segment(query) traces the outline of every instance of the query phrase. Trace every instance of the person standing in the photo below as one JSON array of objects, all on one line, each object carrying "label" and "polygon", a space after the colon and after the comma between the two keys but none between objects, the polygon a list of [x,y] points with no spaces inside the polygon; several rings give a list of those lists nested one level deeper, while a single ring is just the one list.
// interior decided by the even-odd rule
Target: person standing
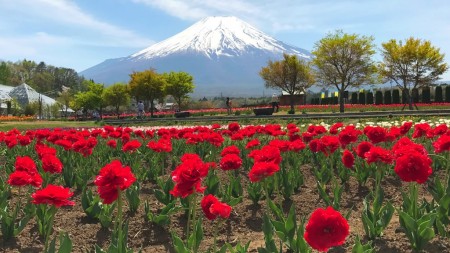
[{"label": "person standing", "polygon": [[137,105],[138,113],[138,118],[143,118],[145,112],[144,111],[144,105],[142,101],[139,101]]},{"label": "person standing", "polygon": [[226,99],[227,114],[230,115],[231,115],[232,111],[232,102],[228,96]]},{"label": "person standing", "polygon": [[[279,99],[277,94],[275,92],[272,96],[272,107],[274,112],[278,112],[279,108]],[[275,109],[276,107],[276,111]]]}]

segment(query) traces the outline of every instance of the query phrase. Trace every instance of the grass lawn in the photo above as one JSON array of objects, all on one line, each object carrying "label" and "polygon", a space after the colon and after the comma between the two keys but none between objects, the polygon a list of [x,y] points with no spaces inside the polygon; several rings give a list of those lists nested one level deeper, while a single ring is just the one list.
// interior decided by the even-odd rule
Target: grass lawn
[{"label": "grass lawn", "polygon": [[62,128],[73,127],[77,128],[92,127],[96,127],[101,126],[93,121],[53,121],[37,120],[34,121],[8,121],[0,122],[0,131],[7,131],[15,128],[21,131],[31,129],[54,128]]}]

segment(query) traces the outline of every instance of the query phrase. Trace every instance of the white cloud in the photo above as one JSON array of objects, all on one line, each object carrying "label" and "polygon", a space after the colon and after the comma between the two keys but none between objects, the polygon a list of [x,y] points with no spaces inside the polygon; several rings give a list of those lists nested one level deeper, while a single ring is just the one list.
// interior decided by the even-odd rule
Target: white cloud
[{"label": "white cloud", "polygon": [[131,31],[99,20],[80,9],[74,2],[67,0],[16,0],[12,1],[6,0],[0,0],[0,4],[4,13],[4,18],[0,17],[0,28],[6,29],[3,24],[10,22],[11,26],[15,26],[13,22],[25,22],[29,19],[38,18],[40,22],[47,22],[48,27],[58,27],[64,30],[76,30],[77,32],[69,36],[79,42],[85,40],[82,36],[95,34],[95,36],[89,36],[90,43],[99,44],[103,44],[106,46],[129,47],[139,48],[154,43],[154,41],[140,36]]}]

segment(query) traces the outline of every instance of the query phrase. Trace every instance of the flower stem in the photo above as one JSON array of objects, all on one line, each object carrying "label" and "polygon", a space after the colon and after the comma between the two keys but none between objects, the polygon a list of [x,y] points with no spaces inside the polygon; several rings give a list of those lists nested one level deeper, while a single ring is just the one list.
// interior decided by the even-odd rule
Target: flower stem
[{"label": "flower stem", "polygon": [[121,191],[119,187],[118,190],[118,197],[117,201],[118,205],[118,209],[117,222],[116,220],[118,227],[117,226],[118,235],[118,239],[117,237],[118,243],[118,248],[119,250],[122,249],[123,246],[122,246],[124,242],[122,240],[122,202]]}]

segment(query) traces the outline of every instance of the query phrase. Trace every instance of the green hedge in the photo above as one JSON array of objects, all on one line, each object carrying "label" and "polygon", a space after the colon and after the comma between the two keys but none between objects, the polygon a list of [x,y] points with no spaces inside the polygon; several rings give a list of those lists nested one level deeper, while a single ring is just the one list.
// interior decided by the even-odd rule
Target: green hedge
[{"label": "green hedge", "polygon": [[360,92],[359,95],[359,104],[363,104],[362,105],[366,104],[366,96],[365,92]]},{"label": "green hedge", "polygon": [[391,90],[386,90],[384,93],[384,104],[392,104],[392,99]]},{"label": "green hedge", "polygon": [[383,104],[383,96],[382,91],[376,91],[375,96],[375,103],[376,105]]},{"label": "green hedge", "polygon": [[374,97],[372,92],[368,92],[367,95],[367,104],[374,104]]},{"label": "green hedge", "polygon": [[399,104],[400,102],[400,91],[398,89],[394,89],[393,92],[392,96],[392,100],[393,104]]},{"label": "green hedge", "polygon": [[450,85],[447,85],[445,88],[445,102],[450,102]]},{"label": "green hedge", "polygon": [[355,92],[353,92],[351,96],[351,103],[353,104],[357,104],[358,102],[358,94]]},{"label": "green hedge", "polygon": [[442,86],[437,86],[435,90],[435,100],[433,101],[438,102],[443,102],[443,93]]},{"label": "green hedge", "polygon": [[431,96],[430,87],[423,87],[422,90],[422,102],[425,103],[430,103],[431,101]]}]

